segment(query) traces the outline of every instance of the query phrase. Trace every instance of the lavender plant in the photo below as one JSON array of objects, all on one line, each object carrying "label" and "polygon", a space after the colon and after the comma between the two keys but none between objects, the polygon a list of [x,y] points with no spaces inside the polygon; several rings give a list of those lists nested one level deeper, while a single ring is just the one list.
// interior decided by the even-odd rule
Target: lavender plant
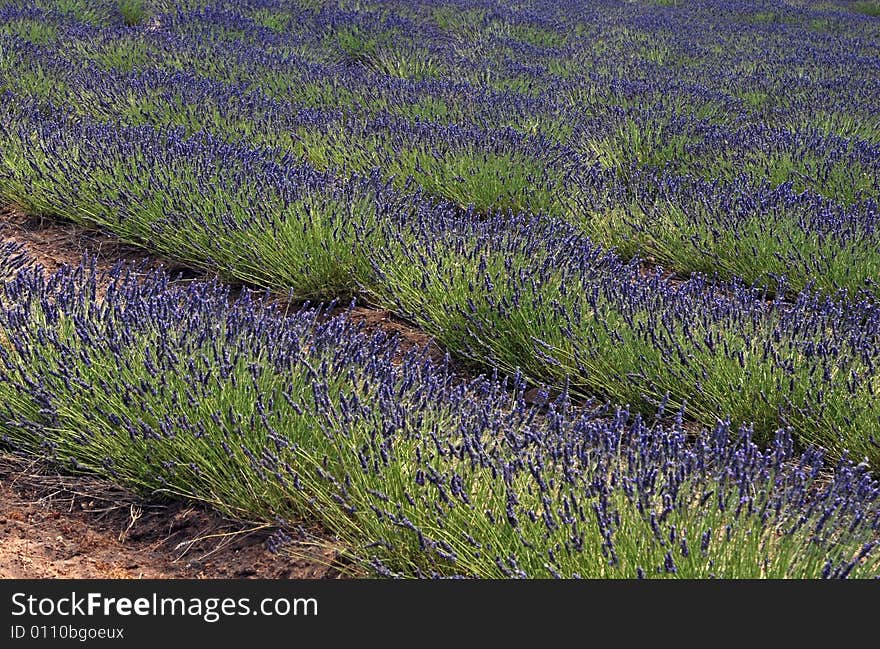
[{"label": "lavender plant", "polygon": [[[362,248],[353,245],[355,228],[368,238],[370,229],[391,215],[422,209],[416,197],[383,200],[385,184],[376,177],[343,181],[287,159],[276,162],[261,152],[225,144],[210,137],[185,138],[174,132],[158,132],[148,127],[123,129],[89,123],[45,122],[41,131],[24,136],[28,148],[4,147],[2,154],[7,169],[16,169],[0,180],[5,197],[32,211],[57,214],[88,225],[107,227],[131,242],[150,245],[170,256],[214,269],[243,281],[294,291],[300,299],[341,297],[353,293],[355,277],[368,265]],[[77,198],[73,200],[64,179],[77,179]],[[64,159],[54,154],[60,149],[67,151]]]},{"label": "lavender plant", "polygon": [[758,436],[766,442],[781,423],[792,426],[798,439],[877,462],[876,358],[879,310],[871,300],[821,298],[810,292],[801,293],[793,303],[783,302],[784,286],[772,302],[766,294],[740,283],[717,283],[698,277],[681,284],[668,283],[658,272],[645,277],[639,264],[625,263],[555,221],[497,219],[479,222],[466,216],[411,224],[386,232],[387,240],[372,257],[373,275],[365,289],[373,299],[407,316],[463,357],[512,373],[520,369],[534,380],[586,396],[600,394],[648,413],[665,401],[680,407],[707,426],[729,417],[738,422],[753,422]]},{"label": "lavender plant", "polygon": [[48,457],[72,470],[98,473],[148,493],[201,500],[243,519],[289,524],[307,515],[337,537],[356,566],[377,576],[770,578],[875,577],[878,573],[877,540],[880,488],[864,467],[846,461],[827,467],[818,453],[794,454],[790,438],[781,430],[767,451],[760,451],[745,429],[736,434],[724,422],[692,442],[680,419],[669,426],[651,424],[622,410],[588,412],[574,409],[565,395],[546,401],[544,411],[521,400],[522,385],[483,378],[463,382],[412,351],[399,363],[394,343],[381,334],[368,336],[342,317],[333,319],[307,308],[291,314],[247,292],[234,302],[219,284],[175,284],[159,271],[140,278],[121,266],[105,279],[86,266],[45,277],[39,269],[22,271],[0,287],[0,391],[4,405],[2,441],[21,452]]}]

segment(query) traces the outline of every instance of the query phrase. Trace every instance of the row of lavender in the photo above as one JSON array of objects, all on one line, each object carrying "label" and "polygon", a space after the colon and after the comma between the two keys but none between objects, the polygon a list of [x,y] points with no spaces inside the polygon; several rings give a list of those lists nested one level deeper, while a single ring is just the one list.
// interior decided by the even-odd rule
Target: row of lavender
[{"label": "row of lavender", "polygon": [[[880,149],[872,141],[839,137],[846,129],[790,131],[793,122],[775,126],[772,116],[750,112],[731,88],[711,90],[706,84],[713,77],[692,66],[637,70],[626,62],[604,75],[562,77],[542,96],[500,90],[467,78],[415,79],[347,60],[332,64],[332,51],[355,47],[340,35],[364,39],[385,30],[389,48],[411,38],[441,47],[459,42],[449,34],[440,39],[437,25],[418,28],[392,12],[343,11],[339,7],[299,13],[264,3],[160,16],[146,29],[93,27],[38,10],[8,9],[4,85],[22,96],[38,97],[97,118],[133,124],[175,125],[192,132],[205,129],[224,137],[282,149],[323,168],[364,172],[377,167],[403,184],[410,177],[428,192],[480,210],[503,209],[549,212],[577,225],[597,241],[617,247],[624,255],[646,254],[681,271],[711,271],[763,284],[782,274],[795,290],[810,286],[829,293],[839,288],[877,290],[878,254],[877,207]],[[877,121],[877,60],[858,38],[871,38],[871,27],[859,24],[849,39],[811,41],[813,58],[836,56],[833,76],[819,65],[785,95],[805,86],[802,104],[818,115],[817,96],[828,97],[829,88],[814,78],[848,80],[844,88],[832,88],[837,108],[856,125]],[[598,35],[582,34],[565,48],[542,48],[557,57],[573,57],[591,71],[602,66],[573,56],[595,51]],[[799,36],[798,30],[760,32],[778,48]],[[506,17],[511,26],[544,25],[535,15]],[[447,66],[465,66],[465,58],[446,53]],[[770,77],[792,66],[781,64],[764,73]],[[259,25],[274,15],[276,30]],[[52,34],[42,36],[36,26],[52,26]],[[503,15],[484,19],[497,27]],[[510,45],[511,35],[492,37]],[[556,22],[559,35],[570,24]]]},{"label": "row of lavender", "polygon": [[104,277],[85,265],[46,277],[39,269],[22,269],[20,252],[6,245],[0,252],[0,395],[3,405],[0,440],[21,452],[46,456],[71,469],[96,473],[139,490],[208,502],[230,515],[291,528],[304,518],[321,523],[358,570],[386,576],[778,578],[873,577],[880,575],[880,486],[861,465],[825,465],[818,453],[795,454],[789,436],[779,431],[767,451],[760,451],[748,434],[721,423],[692,442],[679,421],[668,426],[649,423],[622,410],[586,413],[575,409],[563,394],[540,410],[522,401],[523,385],[479,378],[464,383],[413,350],[399,363],[395,342],[382,334],[366,335],[343,316],[328,319],[325,312],[306,308],[290,315],[248,291],[234,301],[219,284],[175,283],[159,271],[142,278],[123,265]]},{"label": "row of lavender", "polygon": [[359,295],[413,320],[459,357],[513,374],[521,370],[529,380],[582,396],[600,395],[649,414],[662,405],[680,409],[709,427],[721,418],[754,425],[757,437],[767,443],[779,426],[789,426],[799,441],[880,463],[880,306],[872,299],[824,298],[810,291],[794,294],[780,285],[773,298],[739,282],[714,283],[699,277],[673,284],[601,249],[569,225],[549,217],[499,215],[478,217],[411,191],[399,192],[378,175],[344,179],[265,151],[226,143],[204,134],[192,138],[147,127],[119,127],[10,108],[3,114],[0,192],[33,212],[50,213],[107,229],[168,256],[219,271],[227,277],[292,293],[298,299]]},{"label": "row of lavender", "polygon": [[[672,83],[688,90],[684,107],[719,120],[755,120],[793,127],[821,123],[822,116],[834,116],[826,126],[842,135],[869,135],[876,126],[876,57],[878,53],[877,22],[858,13],[848,1],[795,9],[790,2],[700,2],[665,8],[654,2],[622,2],[614,0],[551,3],[436,0],[425,1],[323,2],[146,0],[139,25],[172,37],[170,49],[149,51],[132,38],[129,57],[113,61],[129,65],[147,61],[156,66],[180,65],[187,49],[198,48],[207,55],[198,62],[184,61],[202,73],[240,79],[240,46],[258,51],[257,63],[288,61],[294,67],[317,69],[330,63],[357,64],[403,80],[460,81],[484,99],[484,90],[511,90],[509,98],[545,95],[536,105],[563,107],[573,99],[611,91],[608,81],[658,82],[662,84],[620,94],[619,100],[636,103],[665,97],[662,83]],[[4,0],[4,6],[39,7],[59,11],[92,27],[93,44],[77,39],[76,50],[103,57],[122,55],[100,28],[122,24],[118,1],[46,0],[28,3]],[[295,82],[296,69],[281,71],[278,81],[290,74],[292,83],[275,89],[293,95],[304,92]],[[19,30],[46,42],[58,34],[32,31],[33,25],[17,25]],[[346,96],[362,97],[369,88],[359,83]],[[217,47],[233,50],[229,61],[216,57]],[[459,110],[468,102],[462,97],[445,96]],[[181,51],[176,36],[193,37]],[[332,102],[346,99],[330,93],[324,98]]]}]

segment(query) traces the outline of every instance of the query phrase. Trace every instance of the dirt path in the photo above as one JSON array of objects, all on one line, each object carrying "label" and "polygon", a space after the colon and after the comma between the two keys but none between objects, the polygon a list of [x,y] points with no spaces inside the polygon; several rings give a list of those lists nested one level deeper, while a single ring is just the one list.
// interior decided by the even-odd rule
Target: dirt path
[{"label": "dirt path", "polygon": [[113,236],[95,231],[76,224],[38,216],[29,216],[13,205],[0,205],[0,241],[17,243],[23,246],[31,263],[40,265],[49,273],[56,271],[63,265],[78,266],[86,255],[95,255],[97,270],[108,271],[119,261],[128,261],[138,264],[144,264],[145,269],[155,268],[161,265],[170,271],[183,270],[181,266],[147,252],[140,248],[123,243]]},{"label": "dirt path", "polygon": [[234,522],[202,507],[179,503],[164,505],[146,503],[110,483],[87,477],[58,476],[47,467],[6,455],[0,457],[0,578],[336,578],[340,572],[331,567],[336,553],[331,549],[303,544],[295,549],[304,556],[295,560],[271,553],[266,545],[272,531]]}]

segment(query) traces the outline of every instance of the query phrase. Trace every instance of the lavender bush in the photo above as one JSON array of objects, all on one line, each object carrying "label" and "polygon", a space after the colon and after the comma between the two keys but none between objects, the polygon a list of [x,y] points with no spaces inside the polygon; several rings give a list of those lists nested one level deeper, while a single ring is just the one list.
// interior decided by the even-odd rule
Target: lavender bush
[{"label": "lavender bush", "polygon": [[817,452],[793,453],[790,436],[780,430],[765,452],[752,443],[747,428],[735,433],[725,422],[691,441],[680,419],[668,425],[650,423],[623,410],[577,411],[564,394],[541,407],[524,403],[521,383],[482,378],[462,382],[415,351],[398,361],[395,343],[382,334],[368,336],[341,317],[333,318],[307,308],[291,314],[248,292],[234,302],[219,284],[175,284],[159,271],[140,278],[121,266],[105,279],[87,266],[62,270],[46,279],[39,270],[23,270],[1,287],[0,392],[3,402],[2,442],[18,451],[48,457],[71,470],[97,473],[147,493],[200,500],[240,518],[286,524],[308,517],[335,535],[357,567],[381,576],[570,577],[766,577],[770,578],[869,577],[878,575],[877,533],[880,522],[880,488],[863,466],[844,461],[831,468]]}]

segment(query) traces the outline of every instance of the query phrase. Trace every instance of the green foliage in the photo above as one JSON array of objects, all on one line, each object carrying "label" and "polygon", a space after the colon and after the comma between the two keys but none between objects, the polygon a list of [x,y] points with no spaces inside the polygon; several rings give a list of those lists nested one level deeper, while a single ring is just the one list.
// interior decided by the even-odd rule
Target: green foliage
[{"label": "green foliage", "polygon": [[110,3],[104,2],[97,2],[94,0],[49,0],[46,5],[62,14],[68,15],[82,22],[94,25],[107,25],[113,22],[112,10],[110,8]]},{"label": "green foliage", "polygon": [[123,23],[128,26],[142,25],[148,16],[147,0],[117,0],[117,8],[123,20]]},{"label": "green foliage", "polygon": [[19,19],[6,22],[0,25],[0,32],[17,36],[36,45],[47,45],[55,41],[57,37],[57,29],[54,25],[35,20]]},{"label": "green foliage", "polygon": [[291,18],[290,14],[283,11],[279,11],[268,8],[261,8],[249,13],[250,17],[257,23],[276,32],[282,33],[288,28]]},{"label": "green foliage", "polygon": [[346,59],[356,62],[371,64],[380,48],[380,40],[376,35],[366,34],[362,30],[355,28],[347,28],[336,31],[333,36],[334,42]]},{"label": "green foliage", "polygon": [[852,7],[854,11],[872,17],[880,17],[880,3],[875,0],[867,0],[869,1],[857,2]]},{"label": "green foliage", "polygon": [[441,65],[424,50],[416,49],[400,49],[396,50],[388,49],[382,49],[368,57],[368,63],[370,67],[383,74],[394,77],[412,79],[417,81],[429,78],[439,78],[442,73]]},{"label": "green foliage", "polygon": [[[804,360],[802,340],[776,333],[778,313],[729,326],[724,321],[663,319],[663,299],[647,291],[643,299],[656,305],[632,310],[615,299],[615,292],[596,287],[601,281],[565,273],[564,251],[530,250],[527,254],[510,233],[491,239],[451,233],[442,239],[416,240],[415,249],[430,247],[430,255],[411,251],[412,242],[382,246],[380,270],[367,289],[376,303],[393,305],[464,358],[512,373],[518,371],[586,397],[599,394],[616,403],[625,403],[647,414],[666,401],[707,426],[728,415],[734,422],[752,422],[761,441],[767,441],[783,419],[803,442],[817,444],[838,454],[848,449],[857,457],[868,457],[875,466],[880,462],[880,454],[865,431],[876,431],[880,408],[869,384],[853,397],[845,381],[829,384],[821,412],[807,410],[807,387],[815,367]],[[843,352],[834,358],[835,373],[860,375],[869,369],[856,353]],[[522,273],[512,278],[511,268],[545,268],[542,273]],[[668,343],[653,345],[652,335],[662,336]],[[592,275],[602,277],[601,265]]]},{"label": "green foliage", "polygon": [[[147,67],[154,64],[159,56],[149,44],[134,36],[123,36],[111,42],[99,46],[93,49],[90,44],[85,44],[83,47],[97,64],[107,69],[114,69],[124,73]],[[168,65],[171,61],[164,61],[162,65]]]},{"label": "green foliage", "polygon": [[[93,226],[110,228],[125,241],[148,246],[159,252],[252,284],[293,291],[301,299],[329,299],[354,294],[355,278],[365,273],[368,262],[363,253],[371,245],[366,241],[363,248],[354,245],[355,228],[368,229],[378,216],[371,193],[355,184],[329,195],[319,192],[291,201],[271,191],[259,195],[243,186],[234,195],[225,190],[220,178],[237,170],[233,161],[227,169],[217,168],[210,177],[186,164],[168,168],[134,150],[82,178],[75,197],[63,198],[66,182],[59,168],[38,154],[35,169],[25,162],[24,150],[7,142],[2,149],[0,194],[32,213],[51,214]],[[106,206],[107,188],[112,188],[115,196],[122,192],[131,199],[123,213]],[[79,157],[87,154],[88,143],[70,143],[68,163],[76,166]],[[171,205],[175,214],[205,217],[181,221],[168,217]],[[150,175],[165,179],[163,187],[151,188]],[[252,205],[259,198],[261,217],[254,221]],[[18,146],[35,146],[35,142],[22,142]]]},{"label": "green foliage", "polygon": [[437,6],[431,9],[431,15],[436,25],[442,30],[452,32],[458,32],[462,31],[467,33],[483,23],[487,12],[483,9],[477,8],[463,10],[458,7]]},{"label": "green foliage", "polygon": [[68,96],[69,88],[65,82],[59,80],[40,66],[25,70],[21,70],[18,74],[12,75],[0,76],[0,89],[24,96],[33,97],[43,101],[61,102]]},{"label": "green foliage", "polygon": [[640,166],[663,167],[667,162],[688,160],[687,149],[688,145],[697,141],[695,137],[687,133],[668,132],[671,128],[659,121],[646,125],[627,116],[620,121],[615,131],[599,139],[587,139],[581,146],[585,152],[592,155],[606,167],[618,168],[623,172],[634,165]]}]

